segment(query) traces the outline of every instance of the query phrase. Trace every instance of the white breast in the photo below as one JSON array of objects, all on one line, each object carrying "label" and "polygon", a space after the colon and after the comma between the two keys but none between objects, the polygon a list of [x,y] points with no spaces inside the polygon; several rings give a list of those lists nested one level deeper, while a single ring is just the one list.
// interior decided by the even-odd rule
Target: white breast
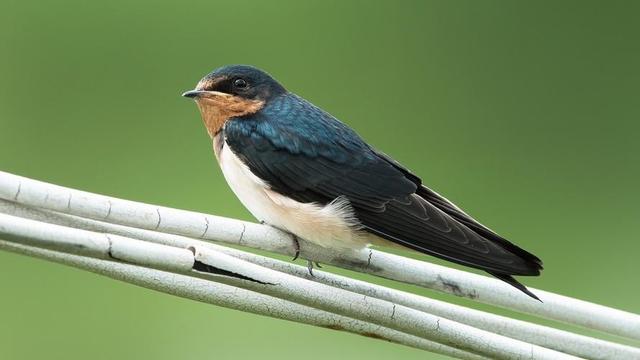
[{"label": "white breast", "polygon": [[349,249],[365,247],[371,240],[367,234],[358,230],[358,221],[353,215],[352,210],[347,199],[339,197],[329,204],[325,205],[298,202],[271,190],[267,184],[251,172],[249,168],[235,155],[228,145],[224,144],[221,149],[214,144],[214,148],[219,149],[217,155],[224,177],[233,191],[245,207],[259,220],[293,234],[324,247]]}]

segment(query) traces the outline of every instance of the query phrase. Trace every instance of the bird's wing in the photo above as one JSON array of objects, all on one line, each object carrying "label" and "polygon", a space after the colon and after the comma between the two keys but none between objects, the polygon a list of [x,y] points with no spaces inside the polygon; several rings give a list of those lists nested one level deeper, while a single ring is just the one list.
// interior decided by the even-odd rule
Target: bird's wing
[{"label": "bird's wing", "polygon": [[421,179],[386,154],[378,151],[377,154],[395,167],[418,185],[416,194],[448,215],[483,237],[500,245],[506,249],[533,264],[534,264],[538,271],[542,269],[542,261],[534,255],[520,248],[502,237],[473,218],[453,203],[441,195],[422,184]]},{"label": "bird's wing", "polygon": [[288,95],[271,104],[255,116],[228,121],[224,128],[225,141],[253,173],[265,181],[274,191],[302,202],[328,203],[339,196],[345,196],[350,202],[356,215],[366,230],[409,248],[455,262],[499,274],[537,275],[540,268],[537,258],[503,239],[498,240],[477,230],[489,231],[445,199],[421,185],[420,179],[386,156],[372,149],[351,129],[320,109],[293,95]]}]

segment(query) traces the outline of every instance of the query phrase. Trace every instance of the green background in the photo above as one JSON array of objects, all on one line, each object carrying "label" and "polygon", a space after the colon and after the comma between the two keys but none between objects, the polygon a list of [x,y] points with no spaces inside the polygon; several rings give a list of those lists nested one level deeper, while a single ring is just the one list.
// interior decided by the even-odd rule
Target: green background
[{"label": "green background", "polygon": [[[520,1],[261,2],[194,0],[177,3],[149,1],[32,1],[2,0],[0,7],[0,169],[49,182],[118,197],[246,219],[252,219],[228,189],[213,158],[211,146],[194,104],[178,96],[214,68],[229,63],[248,63],[266,69],[290,89],[342,119],[373,144],[421,175],[425,182],[504,235],[544,259],[546,269],[541,278],[520,278],[528,285],[640,313],[638,266],[640,112],[640,2]],[[336,359],[435,359],[441,357],[371,339],[237,312],[168,296],[62,266],[7,253],[0,253],[0,359]],[[381,282],[429,296],[470,304],[422,289]]]}]

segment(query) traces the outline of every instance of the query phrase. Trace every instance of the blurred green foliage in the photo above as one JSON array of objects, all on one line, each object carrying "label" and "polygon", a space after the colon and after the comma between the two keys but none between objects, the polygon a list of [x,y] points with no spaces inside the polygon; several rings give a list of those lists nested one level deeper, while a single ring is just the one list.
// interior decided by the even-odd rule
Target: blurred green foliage
[{"label": "blurred green foliage", "polygon": [[[227,187],[215,163],[210,144],[194,104],[178,96],[212,68],[231,63],[249,63],[268,70],[287,87],[347,122],[373,144],[421,175],[425,182],[507,237],[544,259],[546,270],[541,278],[522,279],[529,285],[640,313],[638,274],[639,165],[640,3],[628,1],[591,2],[581,1],[390,1],[264,2],[195,0],[187,2],[127,1],[1,1],[0,8],[0,170],[108,195],[245,219],[251,219]],[[65,267],[0,252],[0,359],[308,359],[437,359],[435,355],[351,335],[246,314],[163,295]],[[466,301],[374,278],[377,282],[468,305]]]}]

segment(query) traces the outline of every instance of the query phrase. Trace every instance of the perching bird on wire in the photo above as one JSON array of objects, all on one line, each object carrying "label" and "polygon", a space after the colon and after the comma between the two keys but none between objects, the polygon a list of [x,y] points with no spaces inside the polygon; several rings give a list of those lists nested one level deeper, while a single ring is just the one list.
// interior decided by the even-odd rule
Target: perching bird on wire
[{"label": "perching bird on wire", "polygon": [[339,252],[371,245],[397,245],[464,265],[483,270],[537,299],[538,298],[511,275],[535,276],[540,274],[542,263],[540,259],[510,242],[478,222],[445,198],[423,185],[420,178],[387,155],[370,146],[354,131],[331,115],[302,98],[288,91],[268,74],[254,67],[243,65],[231,65],[214,70],[199,82],[194,90],[185,92],[183,96],[194,99],[200,111],[206,128],[213,141],[214,152],[227,182],[245,207],[259,220],[328,249]]}]

